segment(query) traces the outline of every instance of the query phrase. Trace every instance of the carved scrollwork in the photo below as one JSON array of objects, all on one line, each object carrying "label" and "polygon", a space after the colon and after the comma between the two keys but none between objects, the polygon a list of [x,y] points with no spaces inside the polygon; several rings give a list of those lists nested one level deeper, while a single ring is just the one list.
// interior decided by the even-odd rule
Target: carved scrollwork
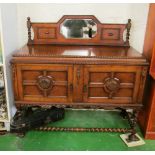
[{"label": "carved scrollwork", "polygon": [[106,78],[104,81],[104,87],[105,93],[106,91],[109,95],[109,98],[112,98],[114,93],[115,93],[119,90],[120,86],[120,80],[118,78],[110,77],[111,78]]},{"label": "carved scrollwork", "polygon": [[39,88],[39,89],[44,90],[42,91],[52,89],[53,85],[53,78],[51,76],[47,76],[41,75],[43,76],[39,76],[37,80],[37,84]]}]

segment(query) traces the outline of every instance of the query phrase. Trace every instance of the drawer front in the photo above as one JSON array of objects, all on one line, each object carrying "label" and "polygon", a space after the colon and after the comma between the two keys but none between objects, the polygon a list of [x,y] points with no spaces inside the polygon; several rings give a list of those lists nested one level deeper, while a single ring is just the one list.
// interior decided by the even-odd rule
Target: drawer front
[{"label": "drawer front", "polygon": [[50,27],[48,28],[38,28],[38,39],[55,39],[56,37],[56,28]]},{"label": "drawer front", "polygon": [[111,66],[107,65],[103,66],[94,66],[88,65],[84,67],[84,101],[87,102],[98,102],[116,104],[128,104],[135,103],[137,102],[138,92],[140,87],[141,73],[141,67],[137,66]]},{"label": "drawer front", "polygon": [[103,40],[116,40],[120,39],[120,29],[115,28],[111,29],[110,28],[106,28],[102,30],[101,37]]},{"label": "drawer front", "polygon": [[72,102],[72,90],[70,89],[72,85],[72,66],[68,65],[22,65],[18,65],[17,68],[18,89],[19,93],[19,100],[22,101],[29,101],[34,102],[32,101],[40,102],[59,103],[68,102]]}]

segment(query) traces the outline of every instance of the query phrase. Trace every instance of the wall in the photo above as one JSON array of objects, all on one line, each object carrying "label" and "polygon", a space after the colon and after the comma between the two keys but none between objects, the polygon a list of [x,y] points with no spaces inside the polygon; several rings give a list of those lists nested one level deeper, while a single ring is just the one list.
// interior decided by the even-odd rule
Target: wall
[{"label": "wall", "polygon": [[26,43],[27,41],[27,36],[26,19],[29,15],[30,16],[32,21],[35,22],[57,22],[62,16],[63,15],[78,15],[76,14],[83,15],[95,15],[101,22],[114,23],[126,23],[128,18],[132,19],[131,40],[131,45],[135,48],[142,53],[144,38],[148,12],[149,4],[17,4],[18,29],[19,34],[19,47]]},{"label": "wall", "polygon": [[17,49],[18,45],[17,30],[17,8],[16,4],[0,4],[1,14],[1,22],[0,26],[2,34],[2,46],[3,56],[4,72],[4,76],[6,80],[5,82],[6,88],[7,93],[6,93],[8,101],[7,99],[7,102],[10,110],[9,111],[9,117],[10,119],[10,114],[14,115],[12,114],[15,112],[14,101],[13,103],[14,98],[13,97],[11,73],[11,68],[10,63],[9,63],[13,52]]},{"label": "wall", "polygon": [[149,9],[149,4],[131,4],[130,7],[129,11],[130,17],[132,20],[132,27],[131,38],[130,42],[131,40],[131,45],[142,53],[143,51],[143,47],[145,35],[146,28],[147,22],[148,13]]}]

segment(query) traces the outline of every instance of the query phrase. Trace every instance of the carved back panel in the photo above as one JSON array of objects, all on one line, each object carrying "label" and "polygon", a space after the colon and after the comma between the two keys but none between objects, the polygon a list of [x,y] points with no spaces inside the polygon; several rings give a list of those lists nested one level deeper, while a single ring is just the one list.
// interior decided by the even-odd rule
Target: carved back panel
[{"label": "carved back panel", "polygon": [[[128,19],[128,23],[126,24],[110,24],[100,23],[100,22],[95,16],[91,15],[65,15],[56,23],[38,23],[32,22],[30,21],[30,17],[27,18],[28,38],[28,44],[57,44],[86,45],[104,45],[123,46],[129,46],[129,40],[131,24],[131,19]],[[66,38],[62,35],[61,30],[61,26],[65,21],[70,19],[75,20],[83,20],[87,19],[88,20],[92,20],[95,24],[96,22],[97,30],[96,34],[94,37],[82,39],[78,38]],[[34,37],[32,40],[32,31],[34,33]]]}]

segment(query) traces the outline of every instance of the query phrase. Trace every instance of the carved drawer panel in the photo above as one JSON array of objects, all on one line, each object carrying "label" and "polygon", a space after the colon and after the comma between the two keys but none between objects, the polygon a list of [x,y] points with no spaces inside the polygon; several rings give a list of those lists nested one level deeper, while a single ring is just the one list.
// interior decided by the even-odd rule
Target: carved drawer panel
[{"label": "carved drawer panel", "polygon": [[102,29],[101,38],[103,40],[119,40],[120,38],[120,29],[116,28],[111,29],[113,28],[104,28],[106,29]]},{"label": "carved drawer panel", "polygon": [[115,43],[122,44],[120,43],[124,42],[123,35],[125,31],[124,31],[126,27],[125,25],[115,24],[116,25],[108,24],[104,24],[101,29],[100,38],[104,43],[111,44],[115,42]]},{"label": "carved drawer panel", "polygon": [[38,37],[36,38],[41,39],[55,39],[56,37],[56,28],[50,27],[48,28],[38,28]]},{"label": "carved drawer panel", "polygon": [[21,83],[19,84],[23,85],[18,87],[19,95],[20,100],[28,101],[49,102],[60,102],[58,103],[65,102],[71,102],[72,100],[72,91],[69,89],[72,84],[72,66],[68,65],[19,65],[17,70],[18,84]]},{"label": "carved drawer panel", "polygon": [[110,65],[100,66],[87,65],[84,69],[84,85],[85,89],[84,100],[86,102],[96,102],[111,103],[126,104],[137,103],[137,100],[140,86],[141,74],[141,69],[143,69],[139,66],[124,66],[126,67],[118,66],[114,66]]}]

